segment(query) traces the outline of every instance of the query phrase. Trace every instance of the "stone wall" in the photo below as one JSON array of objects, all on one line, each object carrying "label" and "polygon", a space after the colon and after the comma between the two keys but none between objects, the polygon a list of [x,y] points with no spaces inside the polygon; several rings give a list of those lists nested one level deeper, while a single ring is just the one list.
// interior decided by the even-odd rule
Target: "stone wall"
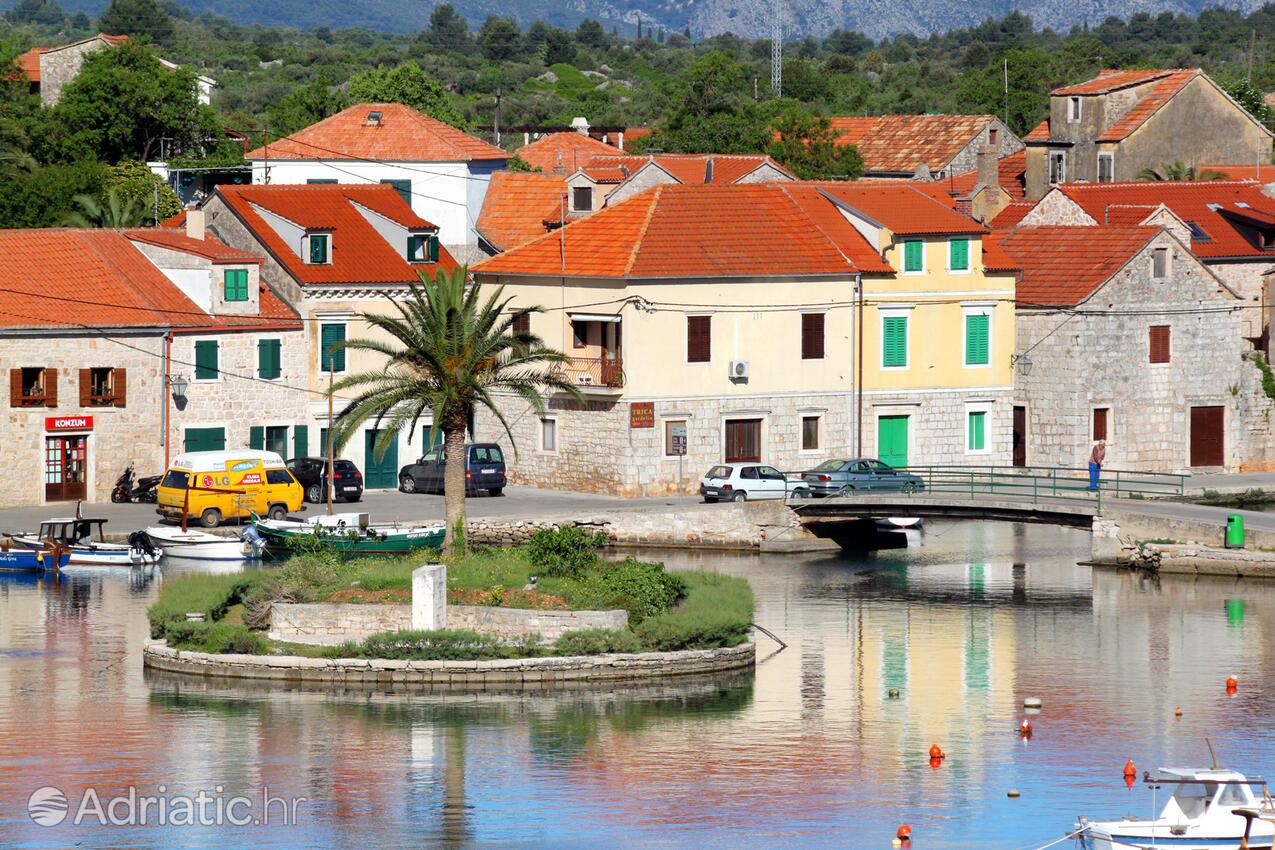
[{"label": "stone wall", "polygon": [[566,633],[588,629],[602,629],[623,630],[628,628],[628,613],[624,610],[608,610],[588,611],[520,609],[486,606],[447,605],[447,629],[469,630],[510,641],[538,634],[545,642],[552,642]]},{"label": "stone wall", "polygon": [[59,100],[63,88],[77,76],[88,54],[106,47],[106,43],[98,37],[79,43],[73,44],[42,54],[39,59],[40,71],[40,94],[42,106],[50,107],[56,105]]},{"label": "stone wall", "polygon": [[[411,606],[387,604],[301,604],[273,603],[270,636],[280,640],[307,643],[335,644],[347,641],[360,641],[371,635],[388,631],[410,630],[412,626]],[[468,630],[505,640],[516,640],[537,634],[546,642],[552,642],[565,633],[587,629],[627,629],[629,616],[625,610],[586,611],[520,609],[448,604],[446,625],[447,629]]]},{"label": "stone wall", "polygon": [[952,175],[960,175],[977,169],[977,151],[990,143],[990,129],[996,129],[998,138],[997,149],[997,159],[1002,159],[1024,149],[1024,142],[999,119],[993,117],[984,128],[968,142],[965,146],[950,162],[946,170]]},{"label": "stone wall", "polygon": [[[878,430],[877,421],[880,416],[908,415],[908,462],[909,466],[954,465],[1009,465],[1012,454],[1012,390],[991,391],[926,392],[892,395],[866,394],[864,401],[863,457],[879,456],[877,444]],[[975,452],[968,451],[967,414],[971,409],[985,411],[985,451]]]}]

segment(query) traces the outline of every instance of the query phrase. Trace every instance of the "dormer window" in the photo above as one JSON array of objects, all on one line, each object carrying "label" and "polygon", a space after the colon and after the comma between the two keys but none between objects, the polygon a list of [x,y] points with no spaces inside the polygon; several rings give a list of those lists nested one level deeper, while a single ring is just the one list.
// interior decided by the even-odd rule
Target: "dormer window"
[{"label": "dormer window", "polygon": [[573,210],[578,211],[592,211],[593,207],[593,192],[591,187],[585,186],[583,187],[575,187],[573,190]]},{"label": "dormer window", "polygon": [[367,116],[367,126],[380,126],[381,124],[383,115],[381,111],[370,111]]},{"label": "dormer window", "polygon": [[227,269],[224,271],[223,288],[224,300],[228,302],[240,302],[249,300],[248,279],[248,271],[244,269]]},{"label": "dormer window", "polygon": [[1081,97],[1077,96],[1070,96],[1068,106],[1068,117],[1070,122],[1079,122],[1081,119]]},{"label": "dormer window", "polygon": [[408,236],[407,249],[407,258],[410,263],[433,263],[438,261],[439,253],[439,241],[437,235],[423,234],[413,234]]},{"label": "dormer window", "polygon": [[331,260],[331,235],[327,233],[311,233],[306,236],[307,245],[305,255],[309,264],[329,264]]}]

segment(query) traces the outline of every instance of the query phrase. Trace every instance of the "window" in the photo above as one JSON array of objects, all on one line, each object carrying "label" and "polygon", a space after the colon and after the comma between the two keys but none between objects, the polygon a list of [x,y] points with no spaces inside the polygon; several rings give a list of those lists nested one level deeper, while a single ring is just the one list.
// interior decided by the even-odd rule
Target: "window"
[{"label": "window", "polygon": [[1057,184],[1065,182],[1066,178],[1066,155],[1064,151],[1050,151],[1049,156],[1049,180],[1050,184]]},{"label": "window", "polygon": [[1168,276],[1169,260],[1168,247],[1158,247],[1153,250],[1152,262],[1153,266],[1152,271],[1152,277],[1156,280],[1165,280]]},{"label": "window", "polygon": [[540,420],[541,424],[541,450],[545,452],[557,452],[557,420],[550,418],[545,418]]},{"label": "window", "polygon": [[325,372],[345,372],[345,348],[333,349],[336,345],[345,341],[346,337],[346,327],[343,323],[321,324],[321,334],[320,371]]},{"label": "window", "polygon": [[1068,106],[1069,114],[1069,121],[1073,122],[1077,122],[1081,120],[1081,108],[1082,104],[1081,97],[1077,96],[1070,96]]},{"label": "window", "polygon": [[801,451],[817,451],[820,447],[820,431],[821,417],[817,415],[802,416]]},{"label": "window", "polygon": [[409,179],[385,179],[380,181],[383,184],[389,185],[393,187],[408,206],[411,206],[412,200],[412,181]]},{"label": "window", "polygon": [[801,359],[823,359],[825,355],[824,335],[825,327],[825,313],[808,313],[801,315]]},{"label": "window", "polygon": [[513,316],[512,331],[516,334],[524,334],[530,332],[530,314],[525,312]]},{"label": "window", "polygon": [[904,316],[885,316],[883,320],[883,349],[882,366],[888,368],[903,368],[907,366],[907,355],[908,345],[907,334],[908,318]]},{"label": "window", "polygon": [[286,457],[288,453],[288,426],[270,426],[265,428],[264,446],[265,450],[274,452],[282,456]]},{"label": "window", "polygon": [[591,187],[586,186],[584,187],[574,187],[572,191],[572,208],[576,211],[592,211],[593,205],[593,191]]},{"label": "window", "polygon": [[1170,325],[1159,325],[1149,327],[1149,362],[1153,364],[1162,364],[1171,362],[1171,342]]},{"label": "window", "polygon": [[195,342],[195,369],[194,376],[196,380],[215,380],[219,377],[218,354],[219,345],[217,341],[205,340]]},{"label": "window", "polygon": [[904,273],[918,273],[923,271],[924,267],[924,243],[920,240],[907,240],[903,242],[904,248]]},{"label": "window", "polygon": [[999,137],[998,128],[993,127],[988,129],[988,145],[994,147],[998,146]]},{"label": "window", "polygon": [[258,343],[258,377],[269,380],[278,379],[281,375],[281,341],[277,339],[261,339]]},{"label": "window", "polygon": [[949,239],[949,270],[954,271],[970,271],[969,250],[969,238]]},{"label": "window", "polygon": [[965,366],[985,366],[990,364],[989,336],[990,324],[990,316],[984,312],[977,314],[966,314],[965,319]]},{"label": "window", "polygon": [[1190,237],[1193,242],[1212,242],[1211,237],[1200,225],[1197,221],[1189,220],[1185,222],[1190,230]]},{"label": "window", "polygon": [[10,368],[10,407],[57,407],[57,369],[41,367]]},{"label": "window", "polygon": [[761,454],[761,419],[747,419],[743,420],[725,420],[725,447],[724,458],[727,463],[752,462],[759,462]]},{"label": "window", "polygon": [[337,184],[338,180],[334,178],[311,178],[307,179],[306,183],[312,185],[322,185]]},{"label": "window", "polygon": [[308,264],[327,264],[329,261],[330,247],[330,238],[328,234],[311,234],[307,237],[308,243]]},{"label": "window", "polygon": [[688,444],[688,429],[686,420],[665,420],[665,456],[683,456],[687,454]]},{"label": "window", "polygon": [[228,302],[249,301],[248,282],[248,271],[244,269],[226,269],[224,273],[224,300]]},{"label": "window", "polygon": [[80,369],[79,403],[81,407],[126,407],[126,370],[107,367]]},{"label": "window", "polygon": [[266,480],[267,484],[290,484],[295,482],[295,480],[290,472],[286,469],[272,469],[266,471]]},{"label": "window", "polygon": [[1095,442],[1100,440],[1104,441],[1108,439],[1109,427],[1109,408],[1095,408],[1093,411],[1093,417],[1092,438]]},{"label": "window", "polygon": [[687,351],[687,362],[711,362],[711,316],[690,316],[687,318],[688,326]]},{"label": "window", "polygon": [[1114,155],[1110,153],[1099,153],[1097,156],[1097,182],[1112,182],[1114,178],[1113,176],[1114,166]]},{"label": "window", "polygon": [[986,451],[986,411],[971,411],[967,413],[968,425],[968,434],[967,451],[972,452]]},{"label": "window", "polygon": [[573,347],[578,349],[587,347],[588,341],[588,326],[586,322],[581,320],[572,320],[571,324],[572,328],[573,342]]},{"label": "window", "polygon": [[425,262],[428,255],[428,236],[422,235],[409,235],[407,245],[407,258],[409,262],[416,263],[421,263]]}]

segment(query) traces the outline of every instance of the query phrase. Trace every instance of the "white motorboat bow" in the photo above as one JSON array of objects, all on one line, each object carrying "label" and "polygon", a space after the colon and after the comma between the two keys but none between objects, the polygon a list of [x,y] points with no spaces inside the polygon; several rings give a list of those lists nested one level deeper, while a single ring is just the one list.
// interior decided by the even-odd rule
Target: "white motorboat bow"
[{"label": "white motorboat bow", "polygon": [[1141,850],[1183,848],[1194,850],[1237,850],[1248,829],[1247,846],[1250,850],[1271,850],[1275,837],[1275,807],[1261,777],[1250,779],[1237,771],[1217,768],[1204,770],[1161,768],[1158,776],[1144,775],[1144,780],[1150,787],[1162,789],[1169,796],[1159,816],[1152,820],[1127,819],[1114,821],[1096,822],[1082,818],[1076,825],[1078,839],[1086,850]]},{"label": "white motorboat bow", "polygon": [[153,526],[145,529],[143,533],[168,556],[194,560],[219,561],[240,561],[251,560],[261,557],[265,547],[259,536],[244,534],[239,537],[228,537],[194,529],[185,529],[174,526]]}]

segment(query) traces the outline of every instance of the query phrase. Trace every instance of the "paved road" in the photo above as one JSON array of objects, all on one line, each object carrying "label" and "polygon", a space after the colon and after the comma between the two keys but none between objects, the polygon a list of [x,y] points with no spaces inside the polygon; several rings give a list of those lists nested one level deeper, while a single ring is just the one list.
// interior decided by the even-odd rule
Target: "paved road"
[{"label": "paved road", "polygon": [[[467,511],[470,518],[490,518],[587,517],[595,513],[675,507],[693,509],[699,500],[692,497],[675,497],[623,499],[602,495],[554,491],[523,487],[509,487],[501,497],[473,496],[468,499]],[[405,494],[394,491],[373,491],[365,493],[363,501],[355,504],[336,503],[333,510],[369,512],[374,521],[429,521],[442,520],[445,514],[444,496],[431,494]],[[83,515],[108,518],[107,532],[124,533],[158,522],[154,504],[115,504],[107,502],[83,505]],[[0,532],[36,530],[42,520],[57,516],[73,516],[74,503],[60,503],[47,506],[0,508]],[[307,505],[301,516],[310,516],[327,510],[325,505]]]}]

